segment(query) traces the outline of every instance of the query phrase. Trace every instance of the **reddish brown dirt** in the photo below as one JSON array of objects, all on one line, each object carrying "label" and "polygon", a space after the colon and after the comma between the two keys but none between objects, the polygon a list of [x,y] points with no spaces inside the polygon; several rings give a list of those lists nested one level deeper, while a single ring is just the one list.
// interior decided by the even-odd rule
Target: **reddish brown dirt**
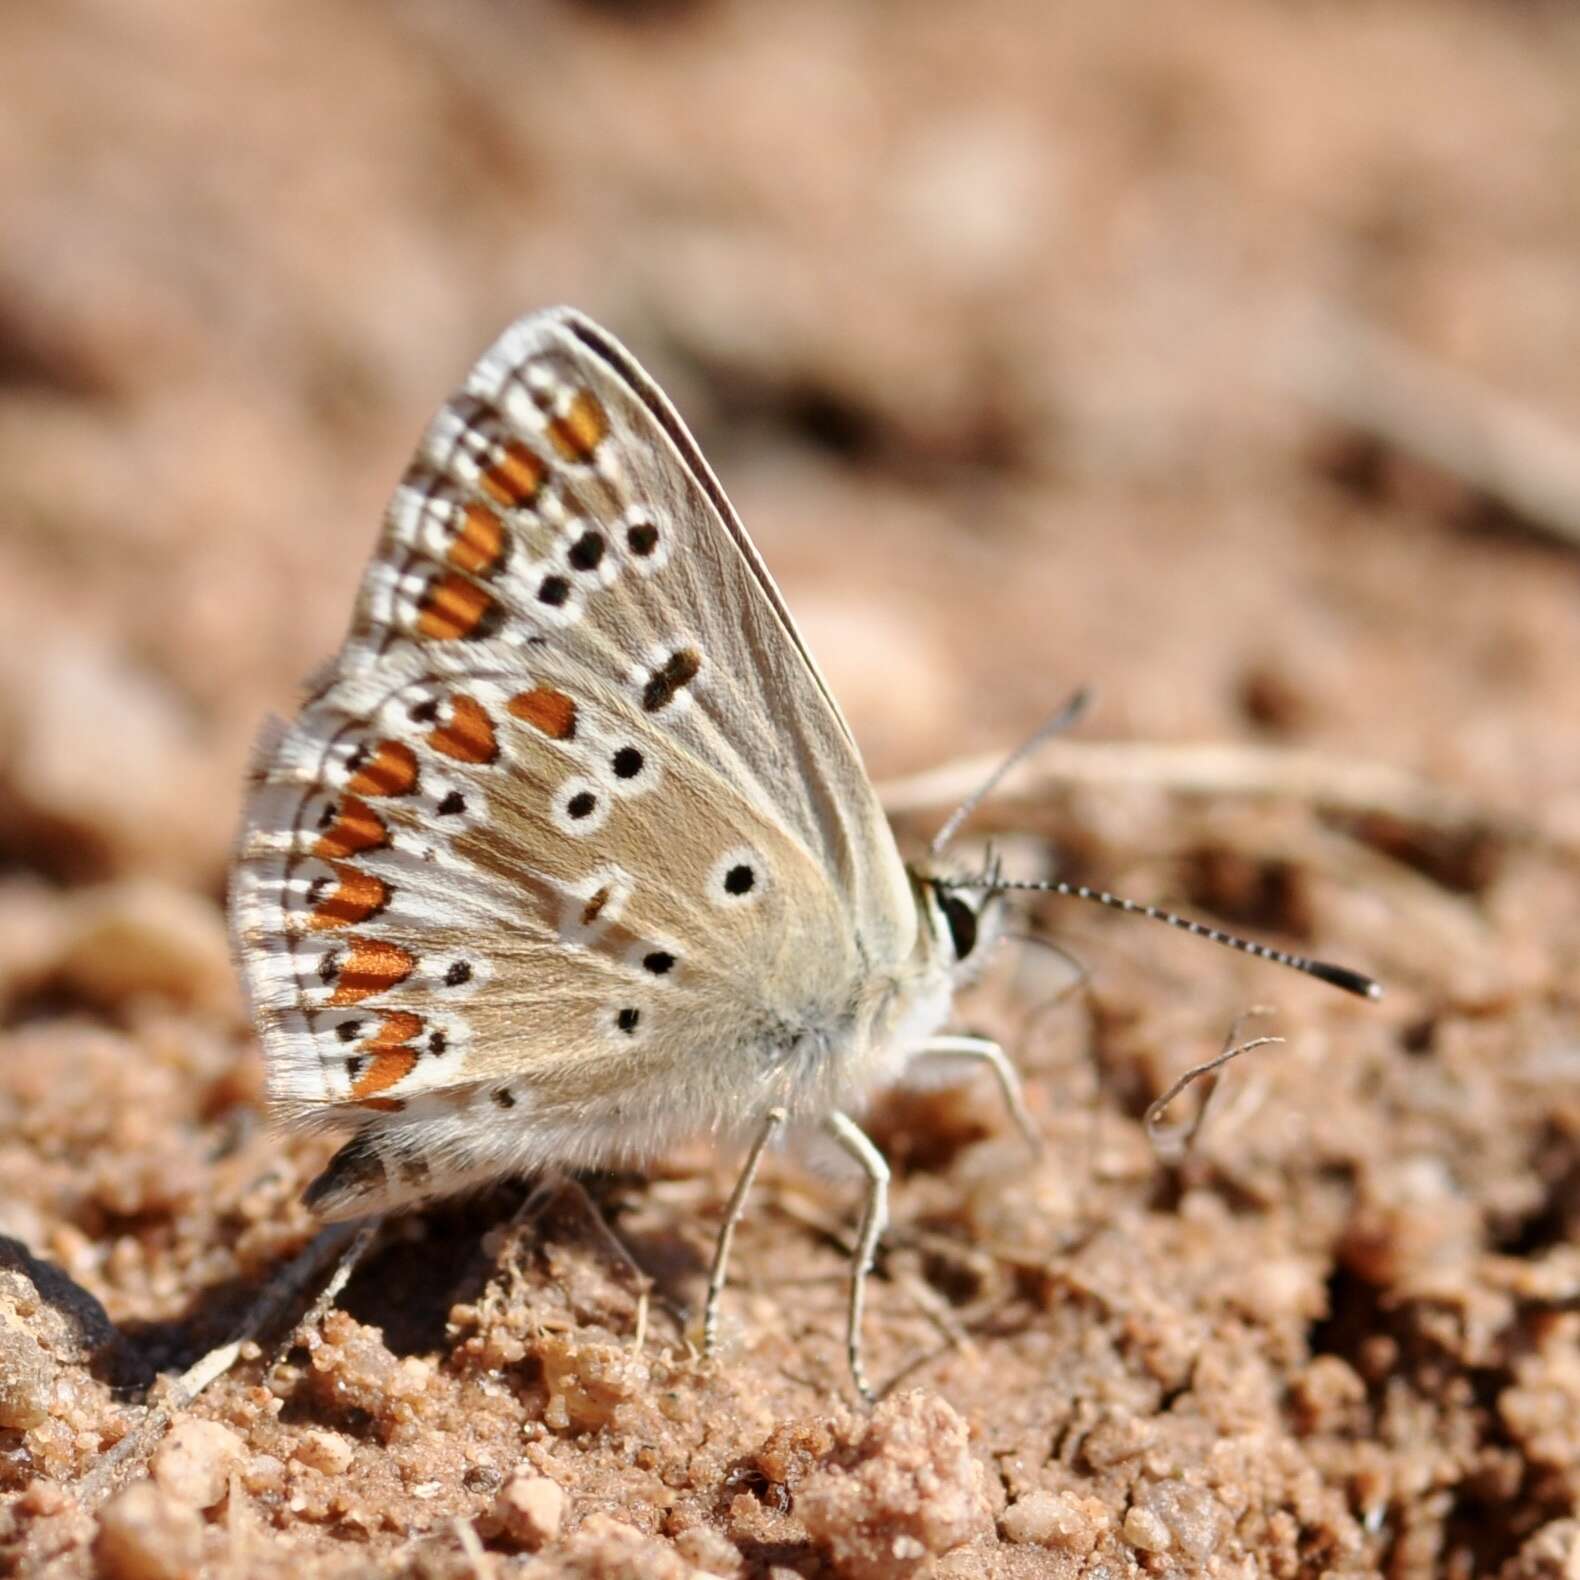
[{"label": "reddish brown dirt", "polygon": [[[1556,464],[1580,427],[1580,25],[1559,5],[1296,6],[1199,0],[1188,8],[724,4],[151,6],[72,0],[0,14],[0,1235],[0,1553],[21,1574],[495,1576],[1556,1575],[1580,1565],[1580,977],[1580,570],[1550,518],[1476,472],[1472,443],[1425,466],[1368,402],[1315,404],[1316,351],[1347,352],[1311,310],[1389,335],[1440,369],[1396,417],[1421,417],[1468,379],[1477,411],[1512,400],[1554,425],[1531,441]],[[507,1230],[522,1188],[401,1221],[306,1340],[277,1354],[279,1325],[118,1468],[104,1459],[313,1235],[297,1196],[328,1148],[266,1131],[258,1058],[229,967],[219,901],[249,738],[338,640],[383,502],[425,417],[471,356],[514,314],[564,299],[595,313],[647,362],[685,410],[779,578],[880,777],[1004,747],[1083,682],[1099,692],[1056,781],[989,809],[1018,870],[1058,870],[1377,972],[1390,991],[1377,1008],[1142,924],[1048,906],[1035,922],[1090,968],[1082,994],[1055,957],[1009,946],[963,1020],[1000,1033],[1024,1070],[1047,1153],[1031,1167],[984,1083],[892,1098],[871,1119],[895,1166],[894,1225],[873,1290],[869,1361],[891,1393],[870,1417],[851,1403],[839,1329],[852,1189],[773,1160],[741,1233],[723,1355],[704,1365],[686,1343],[730,1169],[704,1148],[593,1190],[655,1285],[651,1326],[635,1349],[633,1288],[566,1195],[527,1233]],[[1285,1042],[1233,1065],[1191,1154],[1160,1163],[1139,1124],[1147,1104],[1258,1001]],[[1120,782],[1082,742],[1164,747]],[[1231,747],[1204,780],[1186,745]]]}]

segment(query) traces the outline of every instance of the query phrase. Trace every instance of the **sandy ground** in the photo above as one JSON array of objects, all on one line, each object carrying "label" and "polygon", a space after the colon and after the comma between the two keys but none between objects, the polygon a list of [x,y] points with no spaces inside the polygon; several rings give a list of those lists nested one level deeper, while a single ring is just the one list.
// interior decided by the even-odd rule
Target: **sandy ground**
[{"label": "sandy ground", "polygon": [[[1296,6],[1197,0],[1188,8],[684,3],[213,6],[66,0],[0,11],[0,1559],[21,1574],[526,1576],[1573,1575],[1580,1570],[1580,1061],[1574,984],[1580,877],[1580,465],[1580,27],[1561,5]],[[705,1147],[589,1189],[653,1286],[640,1348],[634,1286],[573,1191],[517,1226],[524,1185],[391,1224],[331,1311],[289,1337],[312,1297],[280,1282],[316,1229],[297,1197],[329,1149],[266,1129],[259,1059],[229,965],[220,902],[249,739],[339,638],[384,499],[436,400],[511,316],[562,299],[588,309],[637,350],[685,411],[782,583],[912,841],[935,826],[955,785],[916,784],[920,771],[1004,749],[1084,682],[1098,691],[1091,717],[980,819],[1022,872],[1058,871],[1375,972],[1390,990],[1378,1007],[1143,924],[1048,904],[1026,918],[1085,966],[1010,944],[960,1019],[1001,1036],[1024,1071],[1045,1154],[1031,1165],[985,1081],[885,1099],[870,1118],[897,1176],[867,1335],[885,1400],[869,1415],[851,1397],[839,1328],[854,1189],[773,1158],[741,1232],[722,1355],[705,1364],[688,1343],[731,1167]],[[1160,1159],[1143,1133],[1146,1106],[1259,1003],[1283,1040],[1232,1065],[1190,1151]],[[175,1383],[275,1289],[280,1309],[195,1400]]]}]

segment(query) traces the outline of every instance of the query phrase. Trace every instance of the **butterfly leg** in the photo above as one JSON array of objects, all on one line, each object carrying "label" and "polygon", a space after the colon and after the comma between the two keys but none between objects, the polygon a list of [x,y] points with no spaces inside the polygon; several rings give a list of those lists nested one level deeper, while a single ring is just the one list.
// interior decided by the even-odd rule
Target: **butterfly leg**
[{"label": "butterfly leg", "polygon": [[573,1193],[582,1212],[613,1261],[627,1274],[636,1291],[636,1306],[632,1347],[639,1355],[644,1348],[649,1314],[651,1281],[635,1260],[633,1254],[610,1224],[584,1184],[573,1176],[566,1176],[559,1182],[561,1188]]},{"label": "butterfly leg", "polygon": [[867,1174],[868,1189],[852,1264],[852,1272],[847,1319],[847,1359],[855,1387],[864,1401],[871,1404],[876,1399],[867,1379],[862,1355],[861,1334],[866,1282],[879,1239],[888,1221],[888,1187],[890,1172],[887,1162],[864,1132],[847,1116],[836,1112],[828,1122],[830,1134]]},{"label": "butterfly leg", "polygon": [[1043,1149],[1042,1139],[1035,1127],[1025,1100],[1024,1088],[1018,1071],[1000,1046],[989,1039],[965,1036],[944,1036],[935,1038],[921,1047],[913,1057],[948,1057],[970,1059],[986,1065],[992,1071],[1010,1115],[1034,1156],[1040,1156]]},{"label": "butterfly leg", "polygon": [[735,1228],[741,1216],[764,1150],[787,1117],[784,1108],[776,1107],[769,1110],[762,1126],[749,1151],[726,1206],[724,1220],[720,1230],[711,1267],[704,1309],[703,1336],[704,1356],[711,1355],[716,1348],[719,1303],[727,1276],[727,1266]]}]

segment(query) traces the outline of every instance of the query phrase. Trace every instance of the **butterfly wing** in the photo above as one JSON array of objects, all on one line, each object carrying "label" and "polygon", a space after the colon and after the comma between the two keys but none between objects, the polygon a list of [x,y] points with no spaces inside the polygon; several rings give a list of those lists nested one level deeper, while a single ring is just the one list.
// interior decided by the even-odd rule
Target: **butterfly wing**
[{"label": "butterfly wing", "polygon": [[563,310],[522,319],[499,338],[430,425],[390,507],[346,645],[292,724],[260,749],[233,888],[233,921],[280,1112],[299,1123],[350,1121],[363,1128],[322,1203],[338,1211],[449,1188],[508,1169],[649,1153],[686,1129],[732,1127],[774,1101],[811,1111],[840,1101],[850,1076],[839,1056],[860,1043],[911,957],[918,921],[907,878],[849,732],[763,565],[674,410],[623,350],[583,317]]}]

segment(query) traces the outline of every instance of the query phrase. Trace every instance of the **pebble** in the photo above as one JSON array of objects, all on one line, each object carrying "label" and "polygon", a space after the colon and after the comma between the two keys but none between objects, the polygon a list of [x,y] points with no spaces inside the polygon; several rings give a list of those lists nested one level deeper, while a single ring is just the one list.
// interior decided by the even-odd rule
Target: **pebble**
[{"label": "pebble", "polygon": [[159,1489],[179,1503],[194,1509],[209,1509],[225,1497],[231,1472],[243,1458],[246,1446],[236,1433],[219,1422],[193,1417],[175,1424],[152,1456],[152,1475]]},{"label": "pebble", "polygon": [[1034,1490],[1022,1496],[1004,1512],[1000,1524],[1005,1539],[1013,1543],[1088,1552],[1095,1543],[1097,1532],[1090,1514],[1065,1495],[1047,1490]]},{"label": "pebble", "polygon": [[971,1452],[969,1426],[944,1400],[921,1390],[889,1397],[876,1407],[853,1451],[830,1456],[807,1474],[796,1494],[796,1511],[814,1542],[822,1546],[840,1580],[909,1580],[922,1566],[992,1528],[983,1469]]},{"label": "pebble", "polygon": [[741,1553],[734,1544],[720,1532],[707,1525],[697,1525],[682,1531],[674,1540],[675,1549],[681,1558],[705,1575],[731,1577],[738,1575],[742,1567]]},{"label": "pebble", "polygon": [[60,975],[69,988],[96,1002],[116,1006],[141,994],[154,994],[200,1008],[219,1009],[231,1005],[235,993],[222,915],[210,902],[171,886],[149,881],[123,881],[79,892],[66,909]]},{"label": "pebble", "polygon": [[1133,1546],[1147,1552],[1164,1552],[1172,1545],[1172,1534],[1159,1516],[1150,1510],[1134,1504],[1127,1512],[1123,1526],[1124,1539]]},{"label": "pebble", "polygon": [[328,1475],[340,1475],[350,1466],[354,1452],[352,1444],[340,1433],[317,1428],[306,1431],[293,1448],[293,1457],[302,1464]]},{"label": "pebble", "polygon": [[0,1306],[0,1428],[21,1432],[37,1425],[49,1417],[52,1386],[58,1369],[45,1349],[10,1311]]},{"label": "pebble", "polygon": [[134,1483],[113,1499],[102,1511],[94,1547],[97,1574],[105,1580],[190,1580],[199,1570],[202,1554],[202,1524],[197,1512],[161,1491],[151,1480]]},{"label": "pebble", "polygon": [[517,1474],[502,1489],[494,1502],[490,1524],[501,1535],[519,1547],[534,1551],[556,1538],[560,1530],[564,1512],[564,1493],[556,1482],[543,1476]]}]

